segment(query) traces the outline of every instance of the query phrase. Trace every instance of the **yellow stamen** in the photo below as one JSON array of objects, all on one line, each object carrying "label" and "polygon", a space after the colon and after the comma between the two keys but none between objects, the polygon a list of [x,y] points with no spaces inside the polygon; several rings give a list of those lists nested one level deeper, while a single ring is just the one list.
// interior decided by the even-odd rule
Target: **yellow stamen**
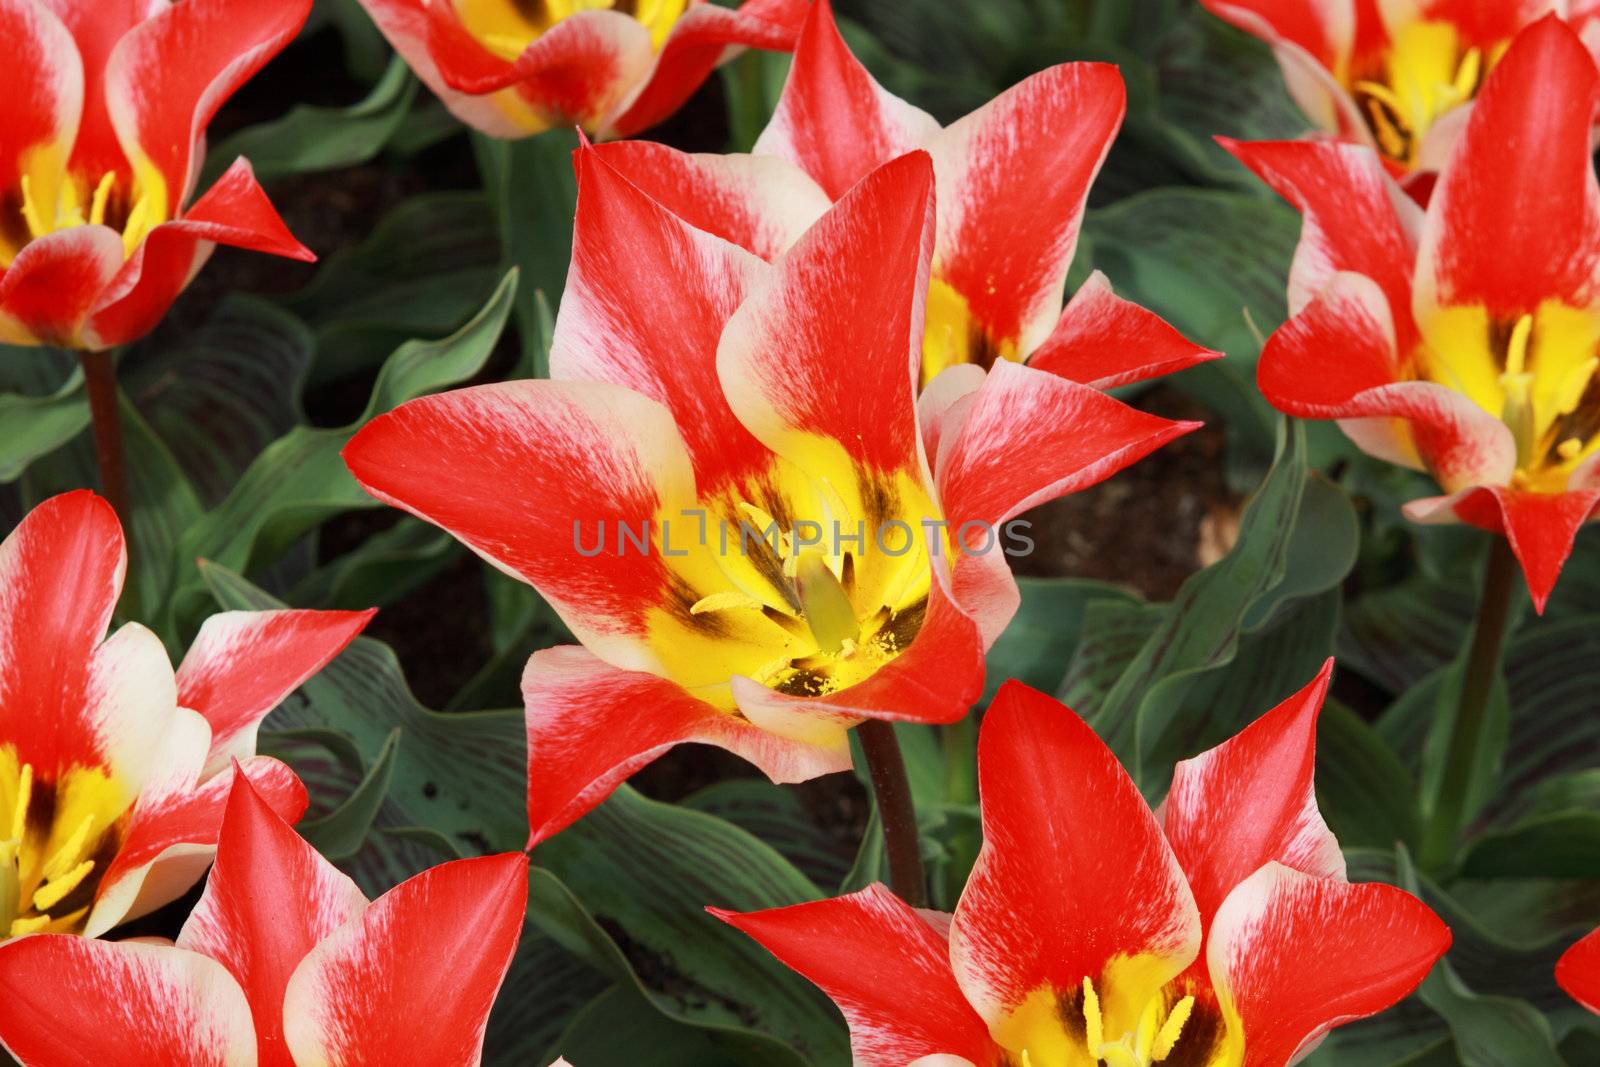
[{"label": "yellow stamen", "polygon": [[737,591],[730,590],[710,594],[695,602],[690,608],[690,614],[695,615],[737,608],[760,608],[762,603],[754,598]]},{"label": "yellow stamen", "polygon": [[1458,69],[1453,86],[1459,100],[1463,101],[1470,98],[1478,83],[1482,68],[1482,50],[1474,46],[1466,52]]},{"label": "yellow stamen", "polygon": [[1524,373],[1534,321],[1533,314],[1523,314],[1515,324],[1508,345],[1505,363],[1505,373],[1509,375],[1520,375]]},{"label": "yellow stamen", "polygon": [[46,860],[41,876],[47,881],[58,878],[73,868],[87,843],[95,819],[92,814],[84,817],[67,840]]},{"label": "yellow stamen", "polygon": [[12,816],[11,839],[20,844],[26,827],[26,819],[31,799],[33,776],[31,764],[24,764],[20,773],[16,798]]},{"label": "yellow stamen", "polygon": [[1191,995],[1185,997],[1176,1004],[1159,1033],[1152,1051],[1152,1058],[1158,1062],[1164,1060],[1171,1052],[1179,1039],[1195,1005],[1195,998]]},{"label": "yellow stamen", "polygon": [[57,904],[81,884],[83,880],[94,868],[94,861],[86,860],[62,876],[47,882],[36,891],[32,899],[35,911],[46,912]]},{"label": "yellow stamen", "polygon": [[106,209],[111,191],[115,183],[116,175],[114,171],[108,171],[100,180],[94,192],[89,219],[89,224],[100,225],[104,224]]},{"label": "yellow stamen", "polygon": [[1085,977],[1083,981],[1084,1002],[1083,1007],[1086,1029],[1086,1043],[1091,1052],[1098,1049],[1104,1042],[1103,1020],[1098,996],[1091,978]]},{"label": "yellow stamen", "polygon": [[40,930],[52,921],[49,915],[40,915],[29,918],[17,918],[11,922],[9,930],[9,937],[20,937]]},{"label": "yellow stamen", "polygon": [[1556,447],[1557,454],[1564,460],[1570,461],[1578,456],[1584,447],[1581,440],[1574,437],[1563,441]]},{"label": "yellow stamen", "polygon": [[[47,224],[33,193],[33,184],[29,175],[25,174],[21,176],[21,188],[23,200],[21,210],[31,236],[37,238],[49,233],[53,227]],[[54,211],[50,221],[53,222]]]},{"label": "yellow stamen", "polygon": [[1600,358],[1590,357],[1572,368],[1563,378],[1554,398],[1555,411],[1557,415],[1566,415],[1576,409],[1600,364]]}]

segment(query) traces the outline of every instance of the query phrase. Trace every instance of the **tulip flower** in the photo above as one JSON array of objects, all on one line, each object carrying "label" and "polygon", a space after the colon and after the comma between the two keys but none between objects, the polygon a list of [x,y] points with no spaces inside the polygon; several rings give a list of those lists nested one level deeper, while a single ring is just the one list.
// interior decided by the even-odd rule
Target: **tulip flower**
[{"label": "tulip flower", "polygon": [[1113,754],[1070,709],[1014,680],[1002,686],[981,727],[977,754],[984,844],[953,916],[913,910],[881,886],[833,899],[745,914],[709,909],[826,991],[844,1013],[858,1067],[1029,1065],[1033,1067],[1178,1067],[1283,1067],[1311,1050],[1331,1027],[1384,1010],[1414,989],[1451,942],[1447,927],[1420,901],[1391,885],[1348,883],[1340,848],[1318,812],[1313,787],[1315,724],[1328,685],[1331,663],[1317,679],[1228,741],[1178,765],[1167,801],[1153,813]]},{"label": "tulip flower", "polygon": [[480,1061],[487,1017],[521,934],[527,895],[527,858],[517,853],[454,861],[426,870],[369,903],[358,887],[300,838],[247,781],[238,781],[228,798],[215,864],[203,894],[174,945],[37,935],[0,945],[0,989],[9,1010],[0,1015],[0,1041],[24,1067],[71,1067],[90,1062],[116,1067],[290,1066],[424,1064],[430,1067],[475,1067]]},{"label": "tulip flower", "polygon": [[7,89],[0,97],[0,343],[102,350],[135,340],[154,327],[218,243],[304,260],[315,258],[287,230],[242,158],[191,203],[203,157],[205,128],[223,102],[294,37],[310,12],[311,0],[192,0],[137,3],[79,0],[0,0],[0,35],[7,43]]},{"label": "tulip flower", "polygon": [[1578,533],[1600,499],[1600,381],[1595,378],[1600,327],[1600,195],[1590,158],[1590,130],[1600,89],[1595,63],[1572,29],[1552,16],[1523,31],[1490,77],[1424,212],[1398,193],[1370,148],[1308,142],[1226,143],[1233,153],[1302,211],[1305,224],[1290,278],[1291,319],[1267,341],[1257,370],[1260,389],[1274,406],[1297,417],[1336,419],[1358,446],[1377,457],[1429,472],[1446,494],[1410,502],[1405,513],[1419,522],[1463,521],[1506,536],[1541,610]]},{"label": "tulip flower", "polygon": [[735,10],[696,0],[360,0],[374,22],[420,78],[461,121],[493,137],[522,138],[561,124],[575,124],[600,137],[630,136],[671,116],[717,66],[745,46],[789,52],[808,0],[747,0]]},{"label": "tulip flower", "polygon": [[258,724],[283,698],[335,656],[364,626],[371,612],[276,611],[223,613],[207,619],[176,674],[158,637],[134,622],[105,637],[123,581],[127,558],[122,532],[109,504],[85,490],[50,498],[30,512],[0,546],[0,938],[42,931],[98,935],[178,897],[199,879],[209,861],[237,764],[284,817],[298,818],[306,805],[305,789],[285,764],[254,754]]},{"label": "tulip flower", "polygon": [[1289,92],[1317,128],[1342,141],[1374,147],[1394,177],[1420,176],[1442,169],[1465,125],[1476,96],[1518,32],[1551,11],[1565,16],[1600,51],[1600,5],[1587,0],[1201,0],[1211,12],[1270,44],[1278,60]]},{"label": "tulip flower", "polygon": [[838,32],[828,0],[816,0],[801,32],[792,67],[773,118],[755,145],[755,156],[691,156],[651,143],[627,142],[604,146],[602,157],[678,215],[771,261],[821,212],[876,167],[905,152],[922,148],[932,156],[937,180],[938,219],[922,346],[922,383],[927,383],[949,366],[1012,360],[1103,389],[1177,371],[1218,355],[1188,342],[1156,315],[1116,296],[1106,278],[1096,271],[1063,309],[1062,296],[1089,192],[1125,114],[1125,88],[1116,66],[1096,63],[1064,63],[1032,76],[948,128],[878,85],[850,52]]},{"label": "tulip flower", "polygon": [[1590,1012],[1600,1014],[1600,930],[1595,930],[1569,948],[1558,961],[1555,970],[1556,980],[1563,990]]},{"label": "tulip flower", "polygon": [[550,352],[553,379],[486,385],[415,400],[367,424],[344,450],[346,462],[368,493],[443,527],[501,569],[535,586],[583,644],[535,652],[525,672],[532,842],[548,837],[599,803],[622,779],[681,741],[716,744],[751,760],[776,781],[796,781],[849,767],[848,728],[865,719],[947,722],[960,718],[980,693],[984,652],[1014,612],[1019,598],[1000,546],[1004,524],[1023,509],[1102,479],[1194,426],[1140,413],[1096,390],[1016,363],[998,367],[970,396],[915,398],[933,233],[933,165],[921,151],[893,160],[858,183],[771,264],[680,219],[611,168],[595,149],[578,153],[579,195],[572,265]]}]

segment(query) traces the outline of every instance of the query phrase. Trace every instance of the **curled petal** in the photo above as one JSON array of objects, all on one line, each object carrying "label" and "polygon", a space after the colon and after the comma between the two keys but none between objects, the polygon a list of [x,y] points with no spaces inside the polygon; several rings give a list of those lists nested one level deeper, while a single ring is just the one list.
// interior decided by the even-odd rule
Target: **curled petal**
[{"label": "curled petal", "polygon": [[122,238],[109,227],[84,225],[50,233],[27,244],[0,277],[0,343],[98,348],[107,346],[92,334],[85,336],[84,324],[124,265]]}]

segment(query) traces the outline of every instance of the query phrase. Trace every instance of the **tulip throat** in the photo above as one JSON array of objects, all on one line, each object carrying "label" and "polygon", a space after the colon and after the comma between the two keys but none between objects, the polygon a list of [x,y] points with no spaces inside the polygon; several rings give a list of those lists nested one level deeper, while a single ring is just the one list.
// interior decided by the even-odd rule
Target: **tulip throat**
[{"label": "tulip throat", "polygon": [[[1466,46],[1455,26],[1445,21],[1416,20],[1395,31],[1377,69],[1351,79],[1350,90],[1383,156],[1400,167],[1408,170],[1417,166],[1425,134],[1442,116],[1472,99],[1481,86],[1490,60],[1482,48]],[[1492,50],[1497,57],[1504,45]]]},{"label": "tulip throat", "polygon": [[659,49],[686,8],[688,0],[455,0],[455,10],[463,25],[488,51],[508,62],[514,61],[540,36],[565,19],[585,11],[608,10],[632,17],[648,31],[654,48]]},{"label": "tulip throat", "polygon": [[936,277],[930,283],[927,299],[920,384],[924,387],[946,367],[967,363],[974,363],[987,369],[1000,359],[1018,361],[1022,358],[1016,341],[1010,339],[996,340],[974,314],[968,300],[947,282]]},{"label": "tulip throat", "polygon": [[115,854],[117,823],[127,806],[121,789],[99,769],[73,768],[54,782],[44,780],[31,764],[19,763],[9,749],[0,750],[0,939],[38,932],[73,933],[82,931],[108,858]]},{"label": "tulip throat", "polygon": [[124,258],[130,257],[151,231],[169,217],[168,189],[159,171],[146,161],[135,166],[132,177],[112,169],[95,176],[73,173],[64,166],[62,151],[53,147],[24,154],[18,186],[0,207],[0,266],[9,267],[27,243],[63,230],[86,225],[109,226],[121,234]]}]

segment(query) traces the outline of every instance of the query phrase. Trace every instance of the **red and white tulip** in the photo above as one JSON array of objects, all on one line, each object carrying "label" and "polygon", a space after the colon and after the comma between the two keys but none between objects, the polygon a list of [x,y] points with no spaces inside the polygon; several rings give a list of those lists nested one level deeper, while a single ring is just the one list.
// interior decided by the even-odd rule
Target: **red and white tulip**
[{"label": "red and white tulip", "polygon": [[[1217,355],[1187,341],[1156,315],[1114,295],[1105,277],[1096,271],[1063,308],[1062,298],[1089,191],[1125,115],[1125,90],[1119,71],[1112,64],[1064,63],[1032,76],[948,127],[877,84],[840,37],[828,0],[816,0],[795,47],[795,58],[773,119],[749,155],[689,155],[655,144],[628,141],[601,147],[602,158],[680,217],[772,261],[822,212],[874,169],[905,152],[921,149],[931,154],[936,175],[938,210],[923,336],[921,380],[925,385],[947,367],[1010,360],[1103,389],[1183,369]],[[973,389],[978,378],[967,374],[956,380]]]},{"label": "red and white tulip", "polygon": [[676,111],[718,65],[747,47],[789,52],[808,0],[747,0],[735,10],[698,0],[360,0],[396,51],[458,119],[492,136],[519,139],[562,124],[575,124],[597,136],[630,136],[662,121]]},{"label": "red and white tulip", "polygon": [[1551,16],[1522,33],[1490,76],[1424,211],[1402,195],[1370,148],[1315,142],[1225,143],[1233,153],[1300,210],[1306,220],[1289,281],[1291,319],[1269,339],[1261,355],[1257,382],[1270,403],[1295,417],[1336,419],[1360,448],[1380,458],[1431,473],[1446,495],[1411,501],[1405,512],[1419,522],[1464,521],[1508,537],[1541,609],[1583,525],[1600,499],[1600,260],[1600,193],[1590,156],[1590,131],[1600,99],[1600,72],[1571,27]]},{"label": "red and white tulip", "polygon": [[552,379],[487,385],[416,400],[370,422],[345,449],[346,462],[368,492],[446,529],[501,569],[537,587],[583,644],[535,652],[525,672],[532,842],[549,837],[595,806],[624,778],[682,741],[716,744],[751,760],[776,781],[797,781],[849,767],[848,728],[866,718],[943,722],[960,719],[980,693],[985,649],[1006,625],[1020,598],[999,544],[1001,525],[1026,508],[1101,480],[1192,427],[1136,412],[1098,390],[1016,363],[1001,365],[966,395],[916,397],[934,232],[934,166],[922,151],[896,158],[857,183],[771,264],[679,218],[617,172],[596,149],[578,153],[579,197],[572,267],[552,342]]},{"label": "red and white tulip", "polygon": [[0,76],[0,343],[99,350],[133,341],[153,328],[219,243],[304,260],[315,258],[287,230],[242,158],[197,199],[192,199],[204,156],[204,130],[222,103],[293,38],[311,12],[309,0],[0,0],[0,38],[7,42],[5,73]]},{"label": "red and white tulip", "polygon": [[353,882],[316,853],[247,781],[231,789],[213,870],[202,897],[173,945],[36,935],[0,945],[1,1042],[24,1067],[71,1067],[88,1062],[114,1067],[324,1067],[367,1067],[411,1063],[440,1067],[474,1067],[480,1062],[487,1015],[509,967],[525,918],[528,859],[517,853],[454,861],[429,869],[370,902]]},{"label": "red and white tulip", "polygon": [[1582,34],[1590,49],[1600,53],[1600,4],[1589,0],[1202,0],[1209,11],[1272,45],[1290,93],[1318,129],[1342,141],[1370,146],[1379,153],[1388,171],[1397,178],[1418,177],[1407,186],[1426,192],[1425,177],[1445,165],[1486,79],[1520,31],[1549,13],[1564,17]]},{"label": "red and white tulip", "polygon": [[0,546],[0,939],[39,931],[98,935],[176,898],[198,881],[211,859],[230,785],[241,771],[285,818],[298,818],[308,803],[304,788],[286,764],[254,753],[257,725],[280,701],[341,651],[363,629],[371,612],[280,611],[223,613],[208,618],[176,674],[158,637],[136,622],[105,635],[124,580],[127,558],[122,531],[109,504],[81,490],[49,499],[30,512]]},{"label": "red and white tulip", "polygon": [[978,755],[984,845],[953,916],[915,911],[880,885],[835,899],[745,914],[711,910],[828,992],[850,1024],[855,1062],[862,1067],[1147,1066],[1158,1063],[1218,1067],[1284,1067],[1311,1050],[1332,1027],[1382,1011],[1413,990],[1451,943],[1448,929],[1421,901],[1390,885],[1348,883],[1341,851],[1317,809],[1313,787],[1315,725],[1332,665],[1319,678],[1224,744],[1179,764],[1167,801],[1153,813],[1112,753],[1071,710],[1013,680],[1000,690],[981,727]]}]

